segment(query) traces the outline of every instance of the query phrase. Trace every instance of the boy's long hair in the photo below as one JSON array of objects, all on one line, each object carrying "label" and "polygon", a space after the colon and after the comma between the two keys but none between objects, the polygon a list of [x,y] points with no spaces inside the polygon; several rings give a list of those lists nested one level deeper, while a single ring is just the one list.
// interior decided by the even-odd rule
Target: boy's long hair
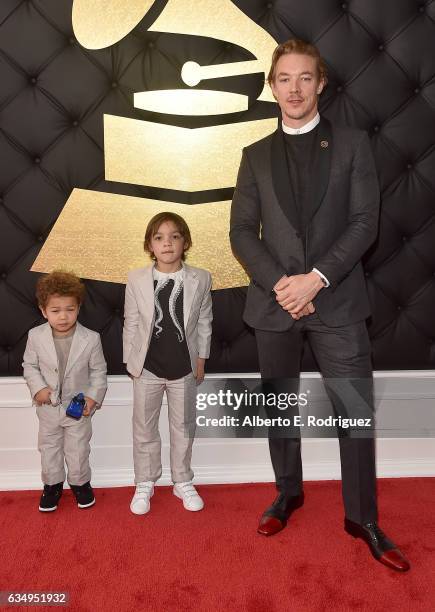
[{"label": "boy's long hair", "polygon": [[150,255],[151,259],[155,261],[156,259],[150,247],[152,237],[157,233],[161,225],[166,222],[172,222],[183,237],[184,239],[184,250],[182,255],[182,259],[184,262],[187,251],[192,247],[192,241],[190,231],[186,221],[178,214],[170,212],[161,212],[152,217],[147,226],[144,239],[144,251]]},{"label": "boy's long hair", "polygon": [[48,274],[40,277],[37,283],[36,290],[36,297],[40,307],[45,308],[51,296],[55,295],[60,296],[72,297],[76,298],[78,305],[82,304],[85,294],[85,286],[78,277],[73,273],[62,270],[56,270]]}]

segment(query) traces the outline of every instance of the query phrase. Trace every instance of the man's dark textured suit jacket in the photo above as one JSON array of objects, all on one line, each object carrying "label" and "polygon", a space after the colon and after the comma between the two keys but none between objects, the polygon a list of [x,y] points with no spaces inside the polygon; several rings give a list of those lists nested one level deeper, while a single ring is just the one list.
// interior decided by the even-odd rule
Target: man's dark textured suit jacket
[{"label": "man's dark textured suit jacket", "polygon": [[282,331],[290,328],[294,322],[293,318],[277,304],[272,288],[282,276],[310,272],[314,266],[327,277],[331,286],[320,291],[314,301],[319,318],[328,326],[335,327],[363,320],[369,316],[370,310],[361,259],[376,237],[378,226],[379,190],[375,166],[367,133],[351,128],[333,126],[322,117],[317,130],[316,154],[313,163],[313,179],[310,185],[306,227],[302,227],[292,193],[286,156],[284,135],[280,124],[276,132],[244,149],[231,211],[230,238],[233,251],[251,278],[244,315],[245,321],[254,328],[273,331]]}]

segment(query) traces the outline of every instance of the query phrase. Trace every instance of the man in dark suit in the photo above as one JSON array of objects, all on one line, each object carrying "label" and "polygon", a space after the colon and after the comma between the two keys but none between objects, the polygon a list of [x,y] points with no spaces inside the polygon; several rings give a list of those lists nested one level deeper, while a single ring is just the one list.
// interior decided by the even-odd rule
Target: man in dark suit
[{"label": "man in dark suit", "polygon": [[[290,389],[299,378],[303,335],[307,336],[325,382],[336,416],[348,417],[363,413],[373,415],[371,349],[365,322],[370,312],[361,259],[377,234],[379,199],[377,176],[368,138],[364,131],[332,125],[318,114],[318,97],[327,83],[325,64],[314,46],[299,40],[291,40],[278,46],[274,53],[268,80],[282,113],[282,120],[276,132],[244,149],[232,206],[230,237],[233,250],[251,278],[243,319],[255,330],[262,380],[275,390]],[[375,456],[373,429],[364,434],[356,430],[338,430],[342,471],[342,488],[345,511],[345,531],[364,540],[377,560],[400,572],[409,569],[409,563],[394,543],[386,537],[377,524]],[[291,513],[303,503],[300,436],[284,437],[274,432],[268,439],[279,494],[263,515],[258,530],[261,534],[272,535],[284,528]]]}]

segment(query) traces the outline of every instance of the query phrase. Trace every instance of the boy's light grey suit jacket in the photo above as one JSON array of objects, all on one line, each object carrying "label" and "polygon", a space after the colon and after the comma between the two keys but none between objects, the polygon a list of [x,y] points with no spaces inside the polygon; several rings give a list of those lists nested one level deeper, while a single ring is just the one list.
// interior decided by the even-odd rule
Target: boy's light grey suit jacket
[{"label": "boy's light grey suit jacket", "polygon": [[[62,386],[62,403],[67,405],[75,394],[82,392],[86,396],[92,398],[100,405],[103,401],[107,387],[107,367],[102,348],[100,335],[77,322],[77,326],[72,342]],[[48,322],[30,330],[23,360],[24,377],[33,398],[38,391],[48,386],[53,389],[53,395],[58,398],[60,386],[58,371],[58,361],[51,328]]]},{"label": "boy's light grey suit jacket", "polygon": [[[154,302],[154,284],[152,272],[153,266],[144,267],[129,272],[125,296],[125,302],[123,338],[123,359],[129,373],[136,377],[140,376],[143,369],[146,355],[150,343],[154,320],[155,309]],[[212,313],[211,286],[212,280],[209,272],[183,263],[184,273],[183,306],[184,328],[193,372],[196,377],[197,370],[197,357],[208,358],[210,352]]]}]

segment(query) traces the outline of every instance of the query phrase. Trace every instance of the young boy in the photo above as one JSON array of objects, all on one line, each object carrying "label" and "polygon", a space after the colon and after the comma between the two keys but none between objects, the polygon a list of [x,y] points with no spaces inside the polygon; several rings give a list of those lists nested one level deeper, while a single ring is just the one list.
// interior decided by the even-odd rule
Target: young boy
[{"label": "young boy", "polygon": [[[96,502],[90,482],[91,472],[89,464],[90,440],[92,435],[91,416],[102,403],[107,388],[106,367],[99,334],[86,328],[76,321],[84,298],[85,288],[76,275],[57,270],[40,278],[37,284],[36,296],[43,315],[48,322],[30,330],[23,360],[24,377],[29,388],[37,413],[39,421],[38,448],[41,454],[43,490],[39,506],[40,511],[47,512],[56,510],[63,488],[65,477],[64,459],[68,468],[68,482],[76,498],[79,508],[88,508]],[[80,392],[84,394],[86,402],[82,417],[78,420],[66,415],[66,410],[72,398]]]},{"label": "young boy", "polygon": [[212,312],[210,272],[184,264],[185,256],[192,243],[189,229],[183,218],[173,213],[163,212],[151,218],[145,233],[144,249],[154,261],[154,265],[129,272],[125,298],[125,319],[123,335],[124,361],[133,380],[134,392],[133,419],[133,448],[136,491],[129,507],[134,514],[146,514],[150,508],[150,499],[154,492],[154,484],[162,474],[161,443],[158,427],[159,417],[164,390],[167,396],[170,433],[170,463],[175,495],[183,500],[184,508],[191,511],[202,510],[204,503],[192,483],[191,455],[195,425],[195,409],[196,387],[204,379],[204,366],[210,350]]}]

